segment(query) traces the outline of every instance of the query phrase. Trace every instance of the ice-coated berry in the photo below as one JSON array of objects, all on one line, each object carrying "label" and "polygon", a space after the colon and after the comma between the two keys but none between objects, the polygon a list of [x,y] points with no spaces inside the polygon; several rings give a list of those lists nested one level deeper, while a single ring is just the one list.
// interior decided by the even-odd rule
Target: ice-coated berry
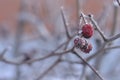
[{"label": "ice-coated berry", "polygon": [[74,44],[76,48],[87,48],[87,41],[83,38],[75,38],[74,40]]},{"label": "ice-coated berry", "polygon": [[74,40],[74,44],[77,45],[79,40],[79,38],[75,38]]},{"label": "ice-coated berry", "polygon": [[80,50],[86,53],[89,53],[92,49],[92,45],[90,43],[88,44],[86,49],[82,49]]},{"label": "ice-coated berry", "polygon": [[88,38],[92,37],[92,36],[94,32],[94,30],[92,26],[90,25],[92,24],[85,24],[84,26],[83,24],[82,30],[82,34],[84,38]]}]

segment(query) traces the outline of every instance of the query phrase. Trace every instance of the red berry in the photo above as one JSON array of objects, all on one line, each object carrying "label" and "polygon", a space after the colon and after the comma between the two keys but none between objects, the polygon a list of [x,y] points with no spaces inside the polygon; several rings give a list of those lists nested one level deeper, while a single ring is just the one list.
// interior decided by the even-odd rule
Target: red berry
[{"label": "red berry", "polygon": [[87,48],[87,42],[84,38],[80,38],[80,45],[81,43],[80,48],[83,48],[81,49],[86,48]]},{"label": "red berry", "polygon": [[74,44],[76,48],[79,48],[81,43],[80,42],[80,38],[75,38],[74,40]]},{"label": "red berry", "polygon": [[76,38],[74,41],[75,46],[77,43],[78,45],[79,38]]},{"label": "red berry", "polygon": [[86,48],[87,46],[87,41],[83,38],[76,38],[74,41],[74,43],[75,47],[80,48]]},{"label": "red berry", "polygon": [[89,53],[92,49],[92,45],[90,43],[88,44],[86,49],[82,49],[80,50],[86,53]]},{"label": "red berry", "polygon": [[85,24],[84,26],[83,24],[82,30],[82,34],[85,38],[89,38],[93,35],[94,31],[93,27],[89,24]]}]

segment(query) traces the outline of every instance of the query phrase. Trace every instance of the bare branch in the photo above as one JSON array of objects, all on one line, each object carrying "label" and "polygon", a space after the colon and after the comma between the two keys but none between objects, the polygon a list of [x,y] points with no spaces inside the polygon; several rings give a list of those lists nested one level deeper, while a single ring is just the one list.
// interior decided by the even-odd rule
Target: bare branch
[{"label": "bare branch", "polygon": [[74,54],[80,58],[92,71],[102,80],[105,80],[95,68],[93,67],[84,59],[75,51],[72,51],[73,53]]},{"label": "bare branch", "polygon": [[71,37],[68,30],[68,23],[66,21],[65,16],[63,11],[63,7],[61,7],[61,11],[62,19],[64,24],[65,30],[67,37],[68,38],[70,39]]},{"label": "bare branch", "polygon": [[4,58],[3,57],[5,54],[7,50],[8,49],[4,49],[0,55],[0,60]]},{"label": "bare branch", "polygon": [[99,33],[105,42],[106,40],[107,42],[107,39],[100,28],[99,27],[96,21],[94,20],[92,15],[89,15],[89,19],[90,19],[95,28]]},{"label": "bare branch", "polygon": [[119,6],[120,6],[120,1],[118,0],[116,0]]},{"label": "bare branch", "polygon": [[40,80],[51,70],[60,62],[60,61],[59,57],[50,67],[39,76],[36,80]]},{"label": "bare branch", "polygon": [[116,39],[120,38],[120,33],[117,34],[112,37],[108,38],[109,43],[111,41],[117,40]]},{"label": "bare branch", "polygon": [[86,21],[85,16],[83,12],[81,12],[81,16],[83,19],[84,23],[87,23],[87,19]]},{"label": "bare branch", "polygon": [[108,47],[103,50],[106,50],[117,49],[119,49],[120,47],[120,46],[110,46],[112,47]]},{"label": "bare branch", "polygon": [[113,10],[113,23],[110,36],[113,36],[115,32],[117,27],[117,22],[118,12],[118,8],[115,4]]},{"label": "bare branch", "polygon": [[104,41],[108,42],[113,41],[119,38],[120,38],[120,33],[116,35],[112,36],[114,37],[106,38],[105,36],[99,27],[96,22],[93,18],[92,15],[89,15],[89,17],[91,21],[95,27],[102,37]]},{"label": "bare branch", "polygon": [[89,61],[95,57],[99,55],[100,52],[101,54],[101,52],[113,49],[117,49],[120,48],[120,46],[116,46],[104,48],[104,45],[102,49],[102,47],[92,55],[87,58],[86,57],[86,61]]},{"label": "bare branch", "polygon": [[49,57],[58,56],[71,52],[73,49],[74,48],[70,49],[66,51],[61,52],[57,52],[51,53],[44,57],[36,59],[34,59],[24,62],[27,63],[31,63],[42,60],[49,58]]},{"label": "bare branch", "polygon": [[8,60],[7,60],[3,58],[2,61],[2,62],[13,65],[19,65],[23,63],[21,62],[15,62]]}]

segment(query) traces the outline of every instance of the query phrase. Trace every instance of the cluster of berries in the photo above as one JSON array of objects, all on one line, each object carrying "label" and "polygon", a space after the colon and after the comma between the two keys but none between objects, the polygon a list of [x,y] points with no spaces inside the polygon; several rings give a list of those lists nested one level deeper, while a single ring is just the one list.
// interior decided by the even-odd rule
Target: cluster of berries
[{"label": "cluster of berries", "polygon": [[83,24],[82,31],[80,34],[81,34],[81,38],[80,36],[74,39],[74,43],[75,47],[80,49],[82,51],[86,53],[88,53],[92,50],[92,46],[91,43],[90,43],[85,39],[87,39],[91,38],[94,32],[94,30],[92,26],[90,25],[92,24],[85,24],[84,26]]}]

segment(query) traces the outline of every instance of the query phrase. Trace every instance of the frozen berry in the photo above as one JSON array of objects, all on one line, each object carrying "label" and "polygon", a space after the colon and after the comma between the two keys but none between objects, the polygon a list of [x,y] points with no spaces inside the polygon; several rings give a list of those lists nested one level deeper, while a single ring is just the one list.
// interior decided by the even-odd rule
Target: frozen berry
[{"label": "frozen berry", "polygon": [[74,44],[77,45],[78,44],[79,38],[75,38],[77,39],[74,39]]},{"label": "frozen berry", "polygon": [[87,46],[87,41],[83,38],[76,38],[74,41],[74,43],[75,47],[80,48],[86,48]]},{"label": "frozen berry", "polygon": [[82,49],[80,50],[86,53],[89,53],[92,49],[92,45],[90,43],[88,44],[86,49]]},{"label": "frozen berry", "polygon": [[85,49],[87,48],[88,43],[84,38],[80,38],[80,44],[81,42],[80,48]]},{"label": "frozen berry", "polygon": [[93,27],[89,24],[84,24],[86,25],[83,25],[82,29],[82,33],[83,37],[88,38],[89,38],[93,35],[94,31]]},{"label": "frozen berry", "polygon": [[80,38],[75,38],[74,40],[74,44],[76,48],[79,48],[81,43],[80,42]]}]

